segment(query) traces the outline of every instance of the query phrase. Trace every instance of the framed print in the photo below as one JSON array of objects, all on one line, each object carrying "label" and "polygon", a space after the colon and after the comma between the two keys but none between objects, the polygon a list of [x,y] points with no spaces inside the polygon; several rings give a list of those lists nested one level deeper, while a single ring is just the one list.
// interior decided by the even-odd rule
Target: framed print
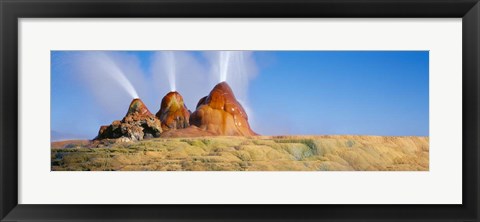
[{"label": "framed print", "polygon": [[1,118],[1,221],[82,220],[136,220],[300,221],[305,220],[478,221],[478,143],[479,1],[321,1],[270,1],[266,2],[208,1],[47,1],[2,1]]},{"label": "framed print", "polygon": [[[51,171],[309,171],[429,171],[428,103],[428,51],[51,51]],[[135,77],[126,72],[130,68],[117,65],[136,59],[146,65],[146,71],[139,71]],[[109,124],[102,126],[85,122],[94,117],[101,117],[96,109],[106,110],[104,122]],[[262,56],[276,60],[269,71],[262,68]],[[301,71],[296,67],[306,67],[303,78],[293,73]],[[108,119],[115,115],[124,117],[111,123]],[[387,77],[381,77],[386,70],[392,72]],[[150,111],[156,102],[158,111]],[[396,98],[393,104],[385,101]],[[343,63],[347,70],[337,66]],[[254,81],[255,76],[265,76]],[[96,108],[87,109],[90,104]],[[116,59],[126,59],[122,63]],[[82,139],[82,131],[87,135]],[[347,134],[334,136],[330,134]],[[367,134],[377,136],[361,136]]]}]

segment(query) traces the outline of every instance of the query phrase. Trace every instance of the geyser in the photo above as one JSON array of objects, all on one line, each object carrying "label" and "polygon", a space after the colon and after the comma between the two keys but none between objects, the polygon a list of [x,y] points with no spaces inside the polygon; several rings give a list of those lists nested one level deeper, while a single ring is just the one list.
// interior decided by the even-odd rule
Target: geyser
[{"label": "geyser", "polygon": [[190,111],[189,111],[184,103],[183,97],[177,92],[173,91],[165,95],[162,100],[160,110],[156,114],[157,118],[159,118],[161,122],[163,130],[169,130],[180,129],[185,128],[189,126]]},{"label": "geyser", "polygon": [[244,136],[250,136],[257,135],[250,127],[247,114],[240,103],[237,100],[230,86],[225,82],[221,82],[214,87],[208,96],[200,99],[196,111],[191,114],[190,119],[190,124],[215,135]]},{"label": "geyser", "polygon": [[124,141],[136,141],[141,140],[147,138],[159,137],[162,131],[161,123],[148,109],[141,99],[135,98],[131,103],[125,116],[122,120],[118,120],[114,121],[111,125],[101,126],[97,136],[94,140],[108,139],[112,139],[123,138]]},{"label": "geyser", "polygon": [[139,114],[140,115],[152,115],[151,113],[141,99],[137,98],[136,98],[134,99],[133,99],[129,106],[128,112],[127,112],[126,116],[131,115]]},{"label": "geyser", "polygon": [[219,51],[214,58],[212,65],[212,74],[216,77],[212,78],[220,82],[215,82],[215,84],[222,82],[227,82],[232,89],[235,93],[237,99],[245,104],[242,105],[247,105],[248,103],[247,93],[250,80],[256,76],[257,71],[255,61],[254,61],[252,52],[248,51]]}]

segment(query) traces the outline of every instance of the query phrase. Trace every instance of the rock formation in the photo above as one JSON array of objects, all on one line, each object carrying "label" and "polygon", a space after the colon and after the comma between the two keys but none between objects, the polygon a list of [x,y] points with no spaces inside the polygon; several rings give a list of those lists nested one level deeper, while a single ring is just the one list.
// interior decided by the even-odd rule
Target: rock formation
[{"label": "rock formation", "polygon": [[116,139],[112,141],[137,141],[147,138],[160,137],[186,137],[209,136],[252,136],[257,135],[250,127],[248,120],[248,116],[241,105],[236,99],[230,86],[225,82],[221,82],[214,87],[208,96],[201,98],[198,103],[195,112],[191,113],[184,104],[183,97],[177,92],[169,92],[162,100],[160,109],[154,116],[140,99],[133,100],[125,117],[121,120],[114,121],[111,125],[101,126],[98,135],[94,140],[110,142],[103,139]]},{"label": "rock formation", "polygon": [[178,92],[173,91],[164,96],[162,100],[160,110],[156,113],[156,117],[160,119],[162,128],[165,131],[185,128],[189,126],[190,111],[187,108],[184,103],[183,98]]},{"label": "rock formation", "polygon": [[121,138],[125,141],[137,141],[142,139],[147,138],[159,137],[162,131],[161,123],[148,109],[143,102],[139,99],[134,99],[131,103],[129,107],[128,111],[126,115],[121,121],[117,120],[110,125],[105,126],[101,126],[98,135],[94,140],[109,139],[114,139]]},{"label": "rock formation", "polygon": [[197,105],[196,111],[191,114],[190,119],[190,124],[215,135],[244,136],[252,136],[257,134],[249,128],[248,117],[242,106],[236,99],[230,86],[225,82],[221,82],[215,86],[208,96],[201,99]]}]

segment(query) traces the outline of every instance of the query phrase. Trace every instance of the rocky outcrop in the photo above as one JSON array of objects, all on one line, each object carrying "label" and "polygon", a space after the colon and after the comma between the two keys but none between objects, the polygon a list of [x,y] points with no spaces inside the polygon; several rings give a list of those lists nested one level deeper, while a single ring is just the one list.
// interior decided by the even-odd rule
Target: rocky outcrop
[{"label": "rocky outcrop", "polygon": [[120,139],[123,141],[136,141],[141,140],[146,138],[150,138],[159,137],[162,131],[161,123],[148,109],[143,102],[139,99],[134,99],[131,103],[129,107],[128,111],[126,115],[122,120],[118,120],[114,121],[111,125],[102,126],[100,127],[98,135],[94,140],[111,139]]}]

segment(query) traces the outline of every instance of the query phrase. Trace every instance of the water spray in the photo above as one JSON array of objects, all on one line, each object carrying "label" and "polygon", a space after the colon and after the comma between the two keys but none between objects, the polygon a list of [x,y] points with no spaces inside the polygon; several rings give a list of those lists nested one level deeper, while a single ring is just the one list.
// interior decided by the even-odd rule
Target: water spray
[{"label": "water spray", "polygon": [[169,51],[170,52],[165,52],[165,57],[167,69],[169,83],[170,87],[170,91],[174,92],[175,90],[176,92],[176,72],[175,55],[173,52]]},{"label": "water spray", "polygon": [[138,94],[135,89],[122,70],[106,55],[102,53],[103,54],[98,54],[99,59],[98,57],[97,63],[98,61],[100,65],[101,63],[101,68],[104,69],[106,75],[112,80],[116,82],[134,99],[139,98]]},{"label": "water spray", "polygon": [[232,52],[228,51],[221,51],[219,55],[219,65],[220,71],[219,69],[220,77],[220,82],[223,82],[227,80],[227,77],[229,70],[231,55]]}]

